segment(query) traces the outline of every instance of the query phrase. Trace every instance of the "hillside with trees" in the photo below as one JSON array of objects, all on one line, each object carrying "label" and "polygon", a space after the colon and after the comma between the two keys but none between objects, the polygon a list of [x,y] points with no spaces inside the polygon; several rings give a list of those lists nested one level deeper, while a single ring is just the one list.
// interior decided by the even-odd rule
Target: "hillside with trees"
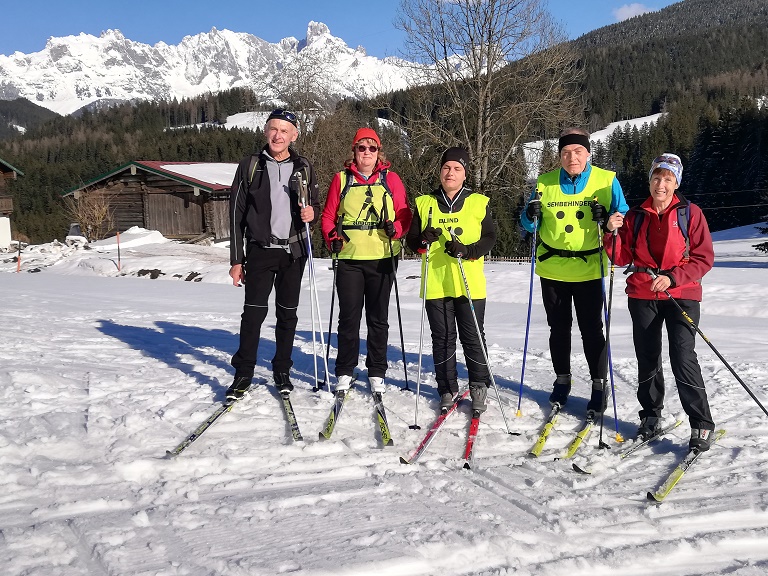
[{"label": "hillside with trees", "polygon": [[19,98],[11,101],[5,100],[0,100],[0,141],[11,138],[19,134],[19,127],[25,130],[36,127],[58,116],[57,114],[47,109],[34,104],[23,98]]}]

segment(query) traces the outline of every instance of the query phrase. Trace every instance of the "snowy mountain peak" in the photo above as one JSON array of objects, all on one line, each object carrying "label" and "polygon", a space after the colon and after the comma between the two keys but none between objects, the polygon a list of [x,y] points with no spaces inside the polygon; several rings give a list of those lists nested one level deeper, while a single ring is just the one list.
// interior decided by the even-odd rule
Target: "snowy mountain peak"
[{"label": "snowy mountain peak", "polygon": [[100,38],[104,39],[125,40],[125,38],[121,31],[117,29],[109,29],[104,31],[100,34]]},{"label": "snowy mountain peak", "polygon": [[87,106],[136,100],[182,99],[238,87],[250,87],[266,102],[280,99],[274,87],[282,84],[277,77],[281,70],[298,61],[331,63],[323,76],[326,85],[319,87],[327,94],[342,97],[366,97],[381,91],[406,88],[405,77],[394,59],[381,60],[367,55],[362,47],[353,50],[340,38],[333,36],[328,26],[320,22],[309,21],[303,41],[289,36],[274,44],[247,33],[216,29],[184,37],[177,46],[159,42],[153,46],[128,39],[117,29],[104,30],[98,37],[88,34],[50,38],[42,51],[30,54],[0,55],[0,100],[22,97],[61,114],[69,114]]},{"label": "snowy mountain peak", "polygon": [[324,24],[318,22],[310,21],[307,28],[306,37],[306,42],[307,46],[311,45],[318,39],[323,36],[330,36],[330,31],[328,27]]}]

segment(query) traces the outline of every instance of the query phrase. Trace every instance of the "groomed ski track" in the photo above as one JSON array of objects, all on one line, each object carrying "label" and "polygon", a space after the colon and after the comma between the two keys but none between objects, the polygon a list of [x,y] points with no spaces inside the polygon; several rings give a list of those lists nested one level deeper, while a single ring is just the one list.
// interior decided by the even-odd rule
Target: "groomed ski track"
[{"label": "groomed ski track", "polygon": [[[519,298],[495,303],[487,323],[491,360],[516,437],[508,436],[492,389],[480,427],[472,471],[460,469],[469,420],[468,408],[458,410],[417,464],[404,467],[397,459],[413,450],[438,410],[429,349],[424,369],[418,431],[408,430],[414,419],[414,394],[398,390],[404,384],[394,321],[391,328],[389,384],[384,399],[395,448],[381,449],[361,348],[360,373],[331,441],[315,441],[333,400],[330,392],[313,393],[309,298],[302,297],[291,399],[305,442],[293,443],[267,368],[274,350],[273,309],[265,322],[258,372],[271,383],[258,386],[176,460],[162,457],[211,411],[231,381],[230,355],[236,348],[242,292],[221,283],[198,283],[58,274],[2,274],[4,343],[0,350],[0,416],[7,424],[0,433],[0,561],[8,575],[271,575],[275,574],[482,575],[716,575],[756,576],[768,573],[768,421],[702,342],[696,346],[717,422],[729,433],[690,471],[662,505],[648,503],[645,496],[670,471],[687,446],[688,423],[614,470],[607,468],[587,477],[573,473],[570,462],[555,461],[584,419],[588,382],[579,340],[574,337],[574,391],[539,460],[525,456],[550,408],[546,401],[552,381],[542,307],[535,307],[521,417],[516,417],[528,268],[511,264],[488,264],[490,288],[496,275],[505,278],[499,292],[521,287]],[[732,304],[736,281],[731,269],[715,270],[707,278],[702,328],[746,381],[763,397],[768,396],[768,353],[755,357],[766,319]],[[630,329],[622,285],[616,287],[612,332],[620,432],[632,439],[637,419]],[[399,274],[409,375],[415,389],[419,309],[417,263],[403,262]],[[328,304],[331,271],[318,259],[321,303]],[[669,415],[681,412],[667,360]],[[768,270],[758,268],[744,281],[768,285]],[[610,404],[603,438],[613,445],[614,423]],[[578,454],[593,454],[600,433],[597,428]],[[741,344],[727,337],[731,330],[746,334]],[[461,353],[459,377],[467,379]]]}]

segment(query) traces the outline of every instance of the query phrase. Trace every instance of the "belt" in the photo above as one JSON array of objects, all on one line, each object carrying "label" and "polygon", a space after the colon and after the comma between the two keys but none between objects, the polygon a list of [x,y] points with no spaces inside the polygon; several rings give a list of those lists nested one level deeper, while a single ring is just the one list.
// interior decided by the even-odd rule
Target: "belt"
[{"label": "belt", "polygon": [[285,246],[297,242],[306,238],[306,232],[303,228],[299,233],[287,239],[280,239],[273,235],[270,235],[270,243],[273,245]]},{"label": "belt", "polygon": [[625,269],[624,274],[628,274],[637,272],[650,274],[661,275],[667,274],[670,270],[659,269],[661,268],[643,267],[631,265]]},{"label": "belt", "polygon": [[383,228],[383,224],[379,222],[375,222],[371,223],[351,224],[342,224],[342,230],[367,230],[378,229]]},{"label": "belt", "polygon": [[567,250],[554,248],[542,242],[539,243],[544,247],[546,252],[537,258],[539,261],[543,261],[553,256],[557,256],[565,258],[580,258],[586,262],[586,256],[601,252],[599,247],[592,249],[580,251]]}]

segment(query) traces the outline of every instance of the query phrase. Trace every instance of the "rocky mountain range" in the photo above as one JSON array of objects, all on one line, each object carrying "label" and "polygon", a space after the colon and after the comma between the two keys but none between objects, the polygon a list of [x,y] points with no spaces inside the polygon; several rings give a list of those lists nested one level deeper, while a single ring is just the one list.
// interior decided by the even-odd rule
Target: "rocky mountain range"
[{"label": "rocky mountain range", "polygon": [[277,43],[270,43],[250,34],[217,29],[184,38],[177,46],[160,42],[152,46],[127,39],[119,30],[107,30],[98,37],[86,34],[49,39],[43,51],[29,54],[0,55],[0,100],[24,98],[60,114],[70,114],[84,107],[97,107],[117,102],[135,100],[172,100],[239,87],[249,87],[266,102],[279,100],[281,92],[291,87],[285,83],[303,75],[286,73],[292,71],[313,70],[315,82],[319,83],[324,93],[332,97],[369,97],[380,92],[404,88],[406,73],[401,60],[391,57],[380,59],[367,55],[363,47],[352,49],[341,39],[332,35],[325,23],[309,22],[305,39],[285,38]]}]

